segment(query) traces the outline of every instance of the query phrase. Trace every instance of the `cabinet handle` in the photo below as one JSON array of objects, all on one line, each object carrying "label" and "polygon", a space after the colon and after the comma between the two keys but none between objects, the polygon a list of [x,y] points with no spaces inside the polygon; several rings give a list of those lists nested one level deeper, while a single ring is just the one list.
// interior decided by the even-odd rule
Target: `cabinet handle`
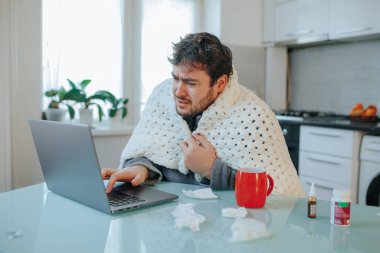
[{"label": "cabinet handle", "polygon": [[323,133],[313,132],[308,132],[313,135],[324,136],[337,138],[341,138],[342,136],[334,134]]},{"label": "cabinet handle", "polygon": [[309,29],[310,30],[304,30],[290,33],[286,34],[286,36],[291,37],[295,36],[299,36],[308,34],[313,33],[313,30]]},{"label": "cabinet handle", "polygon": [[[328,190],[334,190],[332,189],[334,188],[325,186],[318,184],[316,184],[314,183],[315,186],[321,188]],[[311,182],[307,182],[307,185],[311,186]]]},{"label": "cabinet handle", "polygon": [[339,165],[340,163],[338,162],[325,160],[316,158],[309,157],[306,159],[317,162],[330,164],[335,165]]},{"label": "cabinet handle", "polygon": [[373,28],[371,27],[363,27],[361,28],[356,28],[344,30],[342,30],[335,33],[338,35],[352,33],[363,31],[371,30]]},{"label": "cabinet handle", "polygon": [[370,151],[380,152],[380,149],[374,148],[365,148]]}]

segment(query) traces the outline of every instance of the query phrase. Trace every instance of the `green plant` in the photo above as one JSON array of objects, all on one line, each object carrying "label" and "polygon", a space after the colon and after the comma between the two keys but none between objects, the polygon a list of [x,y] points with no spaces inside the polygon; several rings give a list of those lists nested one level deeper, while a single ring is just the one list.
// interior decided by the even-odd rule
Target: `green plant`
[{"label": "green plant", "polygon": [[112,118],[116,117],[117,112],[120,111],[121,111],[121,119],[124,119],[127,115],[128,113],[127,104],[129,100],[128,98],[121,98],[117,99],[111,92],[103,90],[99,91],[98,90],[97,94],[100,94],[105,100],[111,104],[111,108],[109,110],[109,117]]},{"label": "green plant", "polygon": [[45,96],[51,99],[50,100],[48,107],[50,109],[59,109],[61,104],[62,105],[66,106],[69,112],[70,118],[73,119],[75,115],[75,112],[72,106],[67,103],[63,102],[71,100],[71,97],[75,96],[74,91],[67,91],[62,87],[58,89],[51,89],[45,92]]},{"label": "green plant", "polygon": [[92,106],[96,106],[98,110],[99,121],[102,121],[104,114],[103,110],[99,103],[95,102],[95,100],[99,100],[104,102],[106,101],[105,96],[105,94],[103,94],[103,91],[99,91],[94,94],[90,96],[88,96],[86,92],[86,87],[90,84],[91,80],[86,79],[76,84],[72,81],[69,79],[67,79],[72,89],[68,92],[71,92],[70,100],[72,100],[76,102],[81,104],[83,109],[88,109]]}]

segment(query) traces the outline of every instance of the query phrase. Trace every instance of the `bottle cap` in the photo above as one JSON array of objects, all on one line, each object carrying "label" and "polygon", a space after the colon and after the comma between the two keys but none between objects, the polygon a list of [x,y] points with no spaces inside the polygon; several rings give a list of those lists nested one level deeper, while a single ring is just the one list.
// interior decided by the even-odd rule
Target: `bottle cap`
[{"label": "bottle cap", "polygon": [[350,190],[340,189],[334,189],[333,191],[333,195],[339,197],[350,197],[351,193],[350,195]]},{"label": "bottle cap", "polygon": [[311,183],[311,186],[309,192],[309,196],[316,196],[315,191],[314,183]]}]

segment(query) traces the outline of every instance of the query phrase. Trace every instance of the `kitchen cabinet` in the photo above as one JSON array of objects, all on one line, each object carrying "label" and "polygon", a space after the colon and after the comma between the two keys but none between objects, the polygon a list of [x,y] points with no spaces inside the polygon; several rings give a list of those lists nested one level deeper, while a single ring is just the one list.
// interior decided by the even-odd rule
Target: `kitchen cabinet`
[{"label": "kitchen cabinet", "polygon": [[274,5],[275,41],[277,45],[284,45],[301,44],[328,40],[328,27],[329,0],[277,0]]},{"label": "kitchen cabinet", "polygon": [[262,35],[263,40],[262,42],[263,46],[273,46],[274,44],[274,6],[275,0],[266,0],[264,1],[263,2],[263,37]]},{"label": "kitchen cabinet", "polygon": [[358,180],[359,170],[359,155],[360,145],[363,133],[359,131],[345,130],[311,126],[301,126],[300,133],[299,175],[305,191],[308,192],[312,182],[314,182],[316,188],[317,198],[324,200],[331,200],[333,189],[338,188],[343,189],[347,189],[351,191],[351,199],[353,203],[357,203]]},{"label": "kitchen cabinet", "polygon": [[330,2],[330,13],[329,36],[330,39],[340,39],[358,37],[366,37],[380,33],[380,1],[376,0],[334,0]]}]

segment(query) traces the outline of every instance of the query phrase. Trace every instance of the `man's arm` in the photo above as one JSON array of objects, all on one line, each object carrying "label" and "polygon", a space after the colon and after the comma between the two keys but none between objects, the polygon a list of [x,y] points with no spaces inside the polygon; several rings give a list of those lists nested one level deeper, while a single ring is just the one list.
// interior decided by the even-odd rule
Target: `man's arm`
[{"label": "man's arm", "polygon": [[215,149],[205,136],[197,134],[193,134],[193,136],[179,144],[183,152],[185,160],[185,166],[192,171],[204,177],[204,179],[200,182],[203,184],[209,184],[212,189],[234,189],[234,185],[235,177],[236,172],[225,163],[216,157]]},{"label": "man's arm", "polygon": [[224,162],[218,158],[214,161],[214,163],[212,169],[211,179],[210,182],[210,186],[212,189],[223,190],[234,190],[235,186],[235,180],[236,170],[235,170],[230,167]]}]

